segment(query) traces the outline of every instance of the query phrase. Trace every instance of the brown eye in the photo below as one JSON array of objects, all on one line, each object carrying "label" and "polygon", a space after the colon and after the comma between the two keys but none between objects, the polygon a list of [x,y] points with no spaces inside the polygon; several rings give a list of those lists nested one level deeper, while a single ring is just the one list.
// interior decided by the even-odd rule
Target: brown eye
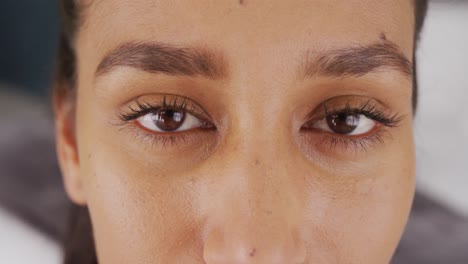
[{"label": "brown eye", "polygon": [[354,131],[357,127],[359,125],[360,115],[352,115],[344,113],[338,113],[340,114],[335,114],[327,116],[326,119],[328,126],[330,130],[338,134],[348,134]]},{"label": "brown eye", "polygon": [[179,111],[168,109],[163,109],[159,110],[154,114],[152,116],[154,124],[163,131],[174,131],[178,129],[183,123],[185,118],[185,113],[181,111]]},{"label": "brown eye", "polygon": [[376,127],[378,123],[374,120],[369,118],[362,114],[338,113],[336,114],[331,114],[315,122],[312,127],[320,130],[342,135],[353,135],[353,136],[365,134],[367,133]]},{"label": "brown eye", "polygon": [[181,110],[165,109],[160,109],[149,113],[138,118],[137,121],[140,125],[149,130],[159,132],[175,132],[188,130],[199,127],[201,127],[205,124],[200,119],[191,114]]}]

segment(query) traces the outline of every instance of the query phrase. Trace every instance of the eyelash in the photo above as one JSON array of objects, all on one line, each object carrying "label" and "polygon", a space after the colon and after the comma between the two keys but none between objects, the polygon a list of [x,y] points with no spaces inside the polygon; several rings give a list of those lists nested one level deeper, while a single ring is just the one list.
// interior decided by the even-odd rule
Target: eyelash
[{"label": "eyelash", "polygon": [[401,121],[402,117],[397,114],[393,114],[380,109],[374,104],[370,100],[356,107],[352,107],[348,104],[340,110],[329,110],[325,103],[323,105],[326,116],[336,114],[343,113],[351,115],[363,115],[382,124],[383,125],[389,127],[393,127],[397,125]]},{"label": "eyelash", "polygon": [[[319,145],[328,144],[330,149],[338,147],[345,149],[351,148],[358,149],[366,149],[375,143],[382,143],[384,134],[389,131],[383,128],[396,127],[404,117],[383,110],[379,108],[369,100],[355,107],[353,107],[348,104],[344,107],[335,109],[329,109],[326,102],[318,107],[322,109],[323,114],[315,118],[310,116],[317,115],[315,110],[308,116],[309,120],[301,129],[307,132],[313,131],[317,134],[319,134],[323,137],[317,141]],[[371,133],[359,136],[349,136],[336,134],[311,128],[307,128],[307,124],[312,123],[334,114],[363,115],[379,123],[378,127]],[[165,95],[159,103],[151,103],[140,100],[136,100],[136,107],[129,106],[127,110],[119,114],[120,119],[125,123],[134,121],[140,117],[150,113],[155,112],[161,109],[168,109],[190,113],[204,122],[212,124],[205,117],[208,115],[194,103],[182,96],[175,96],[168,101]],[[185,142],[187,133],[183,132],[168,132],[164,133],[145,133],[143,139],[150,139],[150,146],[160,142],[164,147],[167,143],[176,144],[180,141]],[[211,128],[215,128],[213,124]]]},{"label": "eyelash", "polygon": [[167,97],[165,95],[160,103],[152,104],[147,102],[136,100],[137,108],[129,106],[127,111],[120,114],[120,119],[125,122],[135,120],[140,117],[152,112],[155,112],[161,109],[168,109],[176,111],[187,112],[196,116],[204,120],[203,116],[206,115],[203,111],[197,109],[198,107],[194,104],[190,102],[187,98],[179,96],[175,96],[168,104]]},{"label": "eyelash", "polygon": [[[175,95],[168,99],[168,96],[164,96],[160,102],[152,103],[142,100],[136,100],[135,102],[136,106],[127,106],[129,107],[118,115],[123,124],[127,124],[131,122],[135,122],[138,118],[153,112],[156,112],[162,109],[167,109],[189,113],[196,117],[207,124],[212,124],[207,119],[207,113],[205,112],[198,106],[187,98],[182,96]],[[137,137],[152,146],[153,146],[157,143],[161,143],[165,147],[168,143],[174,145],[180,142],[186,142],[189,138],[187,132],[168,132],[164,133],[148,132],[141,133],[140,128],[138,128]],[[206,125],[213,129],[213,125]]]},{"label": "eyelash", "polygon": [[304,127],[303,130],[309,130],[319,134],[323,137],[318,141],[320,145],[327,143],[330,149],[337,147],[340,147],[344,149],[362,149],[364,150],[375,143],[384,143],[384,135],[388,134],[387,128],[397,127],[404,117],[397,114],[380,109],[369,100],[355,107],[353,107],[348,104],[343,108],[334,109],[330,110],[325,101],[320,107],[325,112],[321,116],[313,118],[305,124],[317,122],[317,121],[332,115],[340,114],[355,115],[363,115],[372,120],[378,122],[377,127],[367,134],[359,136],[350,136],[335,134],[324,131],[317,131],[317,129]]}]

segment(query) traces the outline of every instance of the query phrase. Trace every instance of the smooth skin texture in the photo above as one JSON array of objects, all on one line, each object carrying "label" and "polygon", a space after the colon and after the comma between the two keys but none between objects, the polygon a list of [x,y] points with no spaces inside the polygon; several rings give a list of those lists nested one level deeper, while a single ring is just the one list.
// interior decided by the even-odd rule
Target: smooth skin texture
[{"label": "smooth skin texture", "polygon": [[[100,264],[131,263],[302,263],[389,263],[405,226],[413,197],[415,166],[412,130],[412,74],[405,70],[405,58],[413,58],[414,6],[410,0],[341,0],[279,1],[272,0],[210,1],[101,0],[84,2],[83,19],[76,40],[78,67],[76,95],[56,106],[57,140],[59,159],[68,194],[75,203],[89,206]],[[122,120],[122,116],[144,104],[157,104],[166,99],[174,104],[174,98],[188,98],[189,110],[197,109],[195,114],[209,123],[208,127],[165,133],[152,131],[135,120]],[[362,135],[341,135],[328,131],[322,117],[332,111],[366,105],[388,117],[394,117],[394,126],[376,121],[373,129]],[[163,59],[142,50],[154,52],[163,45],[170,54],[178,49],[198,53],[218,67],[210,75],[203,71],[160,72]],[[356,58],[354,66],[333,59],[347,51],[355,55],[363,47],[362,57],[344,57],[346,62]],[[371,45],[393,51],[392,55],[370,57]],[[330,68],[320,70],[319,61],[332,61]],[[123,45],[134,49],[117,52]],[[375,67],[359,67],[373,61]]]}]

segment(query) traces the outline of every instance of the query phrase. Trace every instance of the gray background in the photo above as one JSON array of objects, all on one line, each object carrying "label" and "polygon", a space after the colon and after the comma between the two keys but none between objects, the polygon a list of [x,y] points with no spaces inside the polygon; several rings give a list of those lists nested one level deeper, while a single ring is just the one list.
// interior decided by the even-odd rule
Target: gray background
[{"label": "gray background", "polygon": [[428,192],[447,205],[468,216],[468,1],[433,1],[430,6],[428,19],[423,32],[421,45],[418,52],[419,60],[420,88],[420,102],[415,124],[415,135],[417,146],[417,163],[418,187]]}]

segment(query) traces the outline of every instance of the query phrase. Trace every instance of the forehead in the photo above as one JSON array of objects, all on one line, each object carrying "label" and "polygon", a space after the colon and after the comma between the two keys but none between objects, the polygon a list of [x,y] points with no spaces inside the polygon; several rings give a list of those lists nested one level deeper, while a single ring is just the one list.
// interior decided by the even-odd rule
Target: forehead
[{"label": "forehead", "polygon": [[[152,0],[90,0],[85,5],[84,20],[77,40],[86,46],[106,52],[122,43],[130,41],[157,41],[187,45],[201,45],[221,47],[226,51],[233,53],[235,58],[240,53],[247,56],[269,51],[287,53],[291,50],[304,49],[332,49],[354,44],[375,42],[383,34],[398,45],[408,57],[412,57],[414,25],[414,6],[410,0],[243,0],[209,0],[205,1],[187,0],[156,1]],[[284,50],[276,50],[279,46]]]}]

